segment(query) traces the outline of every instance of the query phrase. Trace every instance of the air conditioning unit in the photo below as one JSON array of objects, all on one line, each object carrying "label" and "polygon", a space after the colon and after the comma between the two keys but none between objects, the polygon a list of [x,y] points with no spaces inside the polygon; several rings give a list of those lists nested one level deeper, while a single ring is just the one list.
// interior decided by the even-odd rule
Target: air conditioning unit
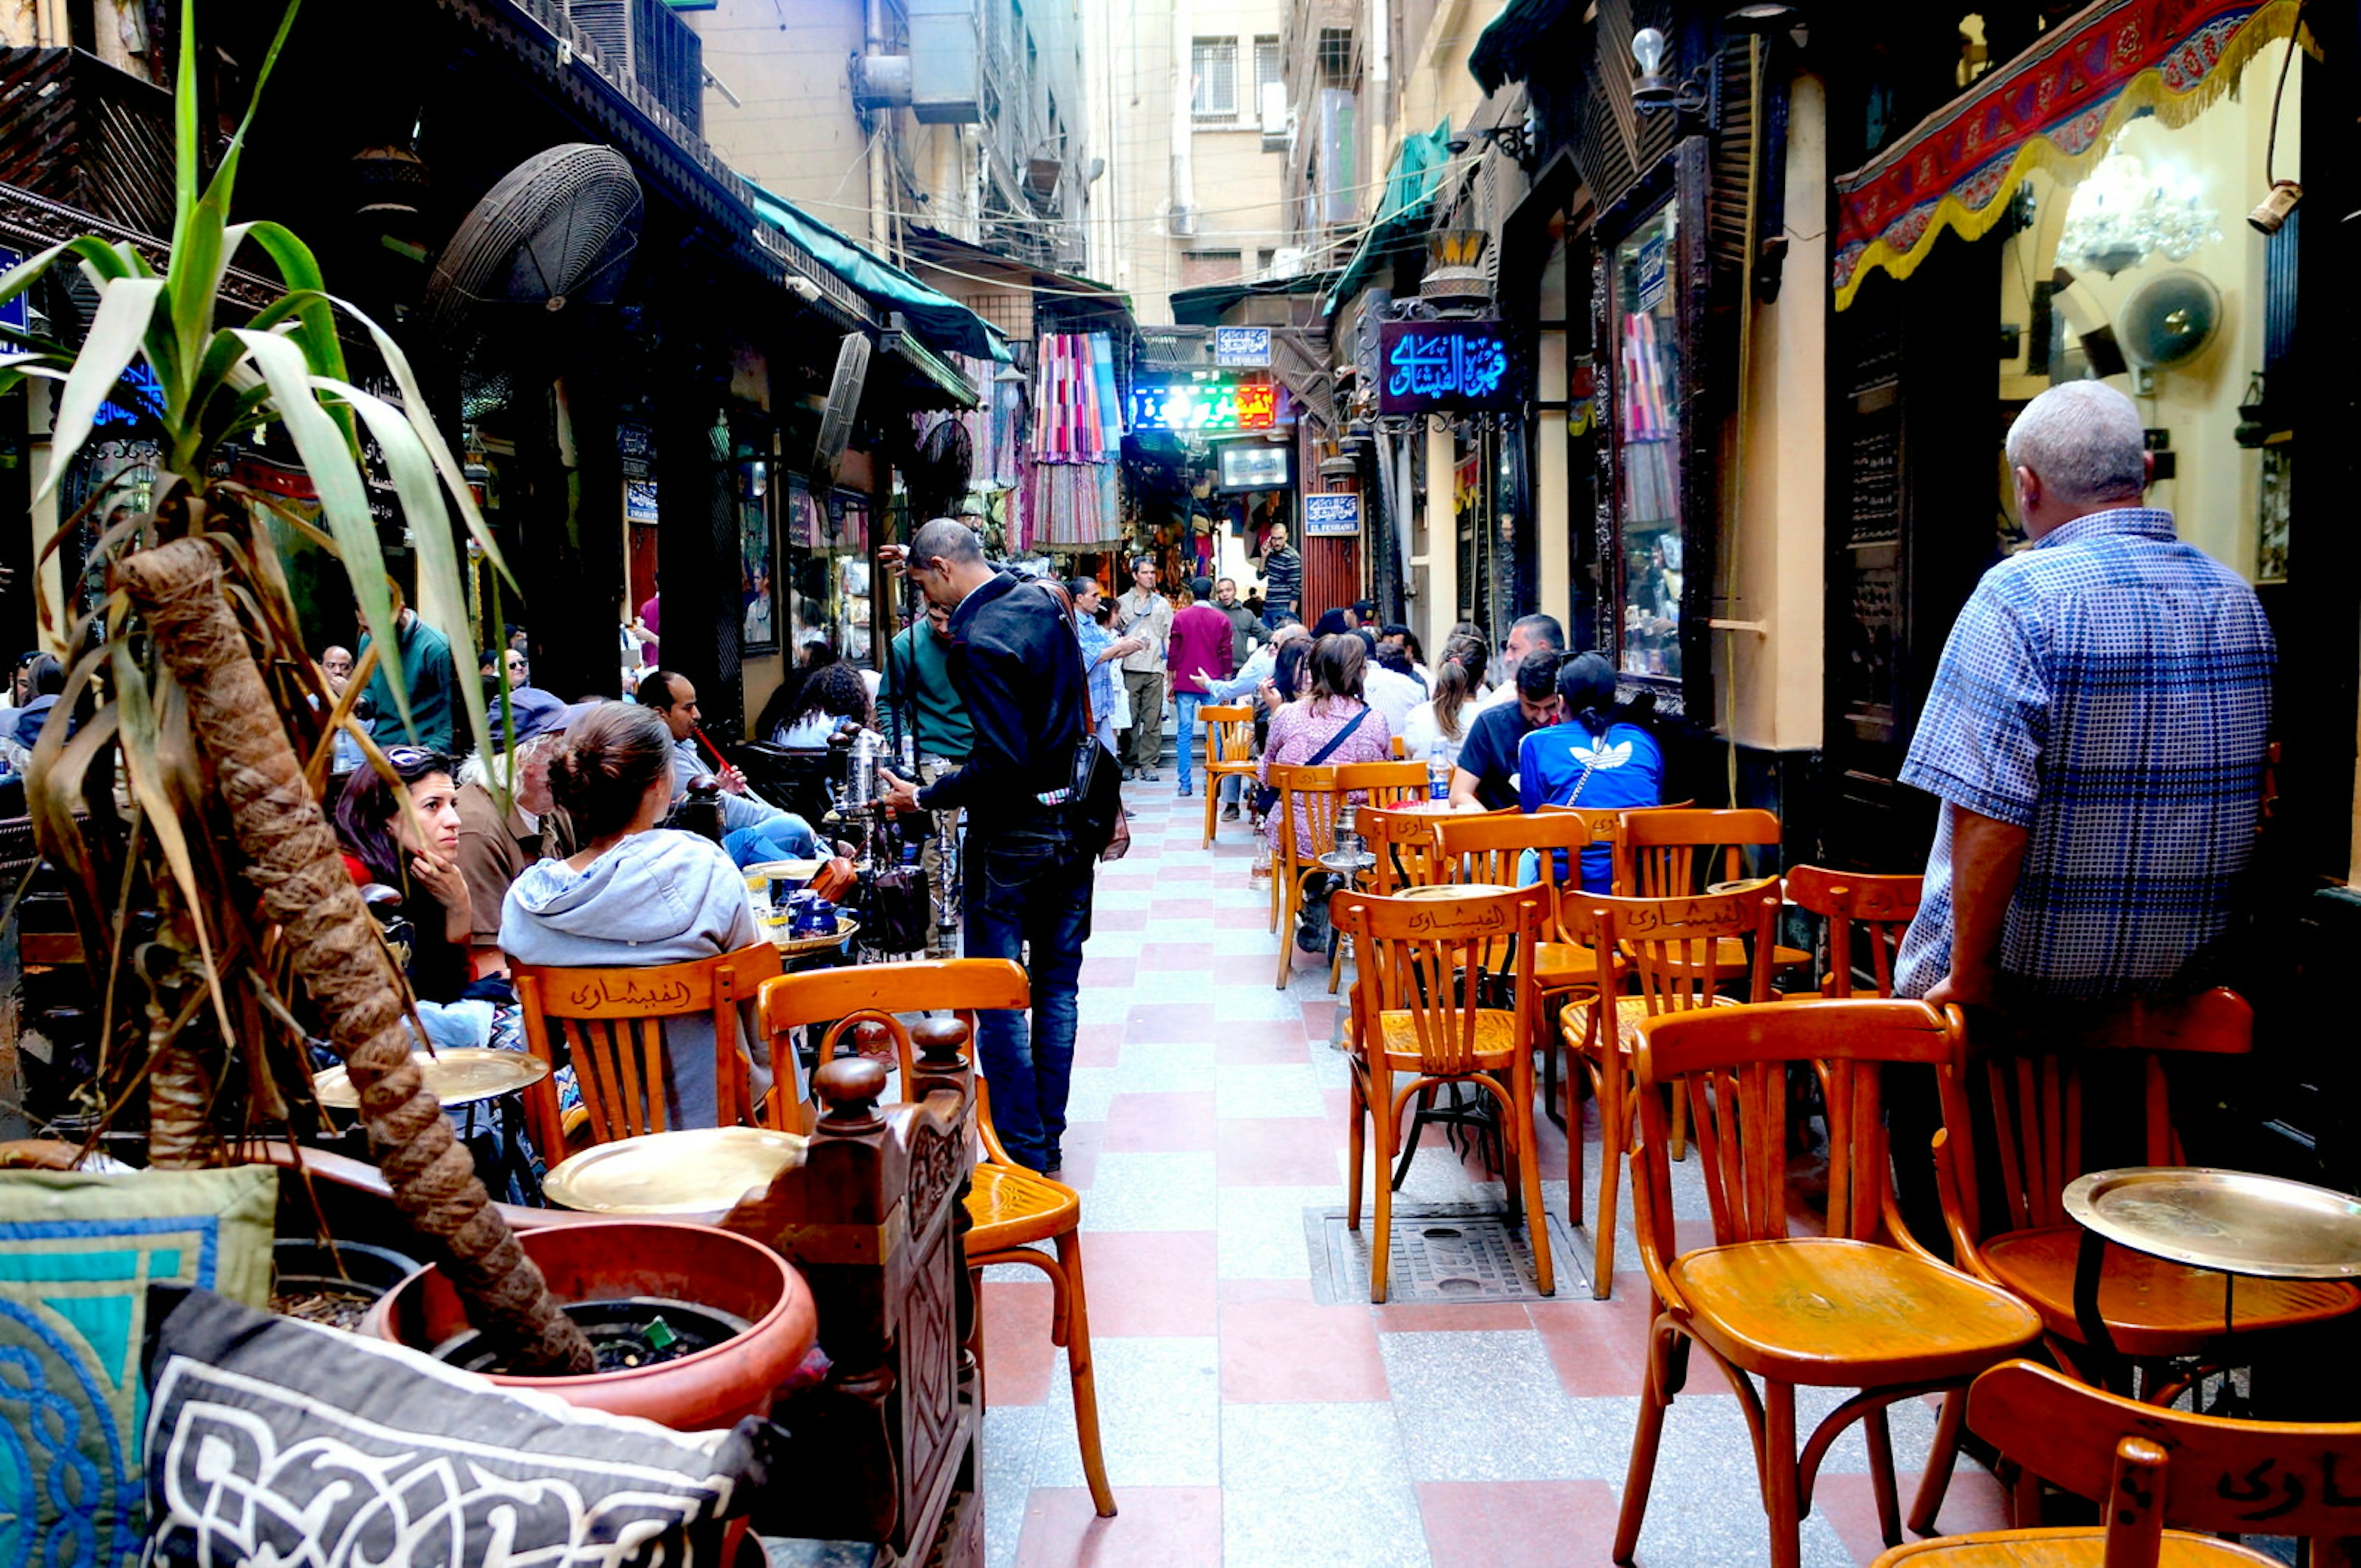
[{"label": "air conditioning unit", "polygon": [[701,135],[704,79],[700,37],[661,0],[568,0],[567,16],[597,49],[604,74],[620,85],[635,83],[670,112],[693,134]]},{"label": "air conditioning unit", "polygon": [[982,51],[975,0],[910,0],[907,17],[912,78],[911,107],[915,119],[927,124],[974,124],[983,119]]},{"label": "air conditioning unit", "polygon": [[1292,144],[1292,115],[1287,101],[1287,92],[1284,82],[1271,82],[1261,84],[1258,109],[1262,150],[1268,152],[1289,150]]},{"label": "air conditioning unit", "polygon": [[1274,280],[1290,279],[1302,275],[1306,269],[1308,252],[1307,247],[1281,247],[1273,251],[1269,272]]}]

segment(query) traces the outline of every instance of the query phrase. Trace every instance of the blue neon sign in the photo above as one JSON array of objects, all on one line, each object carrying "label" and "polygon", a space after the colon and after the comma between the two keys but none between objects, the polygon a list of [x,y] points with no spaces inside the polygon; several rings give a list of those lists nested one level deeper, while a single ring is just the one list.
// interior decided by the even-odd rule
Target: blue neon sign
[{"label": "blue neon sign", "polygon": [[1514,409],[1519,391],[1509,374],[1510,363],[1505,328],[1496,320],[1394,322],[1380,324],[1379,412],[1387,414]]}]

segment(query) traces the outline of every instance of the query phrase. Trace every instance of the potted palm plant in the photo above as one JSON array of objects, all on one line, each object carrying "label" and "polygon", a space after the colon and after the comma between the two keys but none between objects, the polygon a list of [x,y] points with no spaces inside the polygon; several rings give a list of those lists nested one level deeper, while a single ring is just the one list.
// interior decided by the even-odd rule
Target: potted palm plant
[{"label": "potted palm plant", "polygon": [[[0,359],[0,391],[33,377],[55,383],[50,490],[90,437],[99,410],[134,364],[152,372],[159,455],[149,508],[100,538],[108,587],[96,608],[70,625],[44,601],[43,620],[71,650],[65,687],[33,753],[27,796],[40,851],[63,872],[93,968],[104,968],[110,1106],[144,1100],[151,1163],[167,1168],[218,1163],[309,1091],[301,1018],[308,1008],[346,1065],[396,1203],[443,1266],[476,1325],[516,1369],[587,1373],[591,1351],[492,1204],[411,1058],[406,986],[341,862],[319,800],[330,757],[321,720],[359,733],[307,659],[273,528],[311,535],[340,559],[376,650],[395,646],[395,604],[367,495],[362,439],[373,444],[417,553],[416,609],[430,623],[465,625],[456,523],[505,576],[507,568],[398,342],[327,290],[311,249],[280,224],[228,220],[252,104],[208,177],[200,169],[194,6],[185,0],[178,61],[176,219],[161,269],[131,244],[72,238],[0,275],[1,304],[59,268],[76,267],[98,292],[97,311],[79,345],[11,330]],[[227,455],[267,424],[286,433],[318,496],[319,518],[225,477]],[[260,309],[230,320],[223,288],[229,268],[258,257],[277,272],[280,292]],[[348,374],[341,332],[368,345],[401,397],[371,396]],[[258,102],[297,14],[291,3],[254,80]],[[486,731],[482,692],[461,681],[472,729]],[[399,660],[386,672],[406,716]],[[89,506],[102,515],[112,495],[102,484]]]}]

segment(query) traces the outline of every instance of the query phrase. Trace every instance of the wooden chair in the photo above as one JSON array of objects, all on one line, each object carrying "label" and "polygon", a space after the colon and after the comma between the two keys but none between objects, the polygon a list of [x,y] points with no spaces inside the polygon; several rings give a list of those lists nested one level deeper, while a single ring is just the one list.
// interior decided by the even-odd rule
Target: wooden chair
[{"label": "wooden chair", "polygon": [[1252,788],[1256,766],[1253,755],[1254,707],[1250,705],[1201,705],[1196,714],[1204,729],[1205,807],[1203,846],[1210,849],[1214,839],[1220,779],[1232,776],[1242,777],[1241,791]]},{"label": "wooden chair", "polygon": [[[1421,1088],[1446,1082],[1472,1082],[1498,1102],[1510,1192],[1521,1191],[1542,1294],[1554,1294],[1554,1278],[1533,1146],[1532,1026],[1532,953],[1544,923],[1544,900],[1534,891],[1433,901],[1354,896],[1337,899],[1337,920],[1360,944],[1348,1035],[1357,1070],[1352,1080],[1347,1226],[1358,1231],[1366,1156],[1376,1170],[1370,1289],[1373,1303],[1387,1300],[1391,1234],[1391,1163],[1404,1104]],[[1516,940],[1515,1006],[1486,1008],[1480,997],[1485,947],[1508,938]],[[1393,1087],[1400,1073],[1413,1075],[1406,1088]]]},{"label": "wooden chair", "polygon": [[1594,842],[1610,845],[1613,885],[1610,891],[1620,897],[1635,895],[1628,856],[1620,830],[1623,817],[1633,813],[1688,809],[1694,805],[1692,799],[1650,806],[1619,807],[1586,807],[1560,805],[1543,805],[1539,815],[1570,815],[1579,817],[1589,827]]},{"label": "wooden chair", "polygon": [[1427,798],[1428,782],[1423,762],[1395,761],[1343,764],[1337,766],[1337,787],[1348,796],[1360,796],[1354,804],[1385,809],[1416,803]]},{"label": "wooden chair", "polygon": [[1808,864],[1790,868],[1783,880],[1787,899],[1826,922],[1829,970],[1821,981],[1820,994],[1837,999],[1853,996],[1859,972],[1853,942],[1856,924],[1864,929],[1872,992],[1878,997],[1892,996],[1894,963],[1901,938],[1919,908],[1924,877],[1838,872]]},{"label": "wooden chair", "polygon": [[[1567,1115],[1569,1223],[1581,1224],[1584,1207],[1583,1140],[1573,1100],[1576,1071],[1585,1072],[1599,1107],[1602,1152],[1594,1245],[1593,1296],[1603,1300],[1611,1294],[1615,1232],[1622,1158],[1632,1148],[1631,1060],[1641,1027],[1646,1020],[1721,1003],[1722,969],[1701,961],[1704,954],[1730,942],[1754,949],[1748,999],[1759,1003],[1770,998],[1770,956],[1778,911],[1777,897],[1758,890],[1686,898],[1623,899],[1568,890],[1561,904],[1565,930],[1594,955],[1591,995],[1560,1010],[1560,1035],[1577,1068],[1569,1066]],[[1637,981],[1636,994],[1621,993],[1626,973]],[[1685,1109],[1675,1106],[1676,1126],[1685,1127]]]},{"label": "wooden chair", "polygon": [[[1029,986],[1022,967],[1005,959],[954,959],[860,966],[786,975],[763,987],[761,1016],[776,1058],[785,1049],[790,1029],[832,1019],[821,1060],[850,1030],[880,1029],[891,1039],[905,1085],[918,1080],[927,1063],[956,1059],[972,1038],[976,1013],[994,1009],[1021,1010],[1029,1006]],[[963,1241],[971,1274],[997,1264],[1021,1264],[1041,1270],[1052,1286],[1051,1341],[1066,1350],[1083,1472],[1099,1516],[1114,1517],[1117,1508],[1105,1475],[1096,1401],[1080,1235],[1081,1199],[1074,1190],[1015,1163],[999,1142],[990,1116],[988,1090],[980,1072],[975,1079],[976,1124],[983,1146],[966,1200],[970,1226]],[[979,1367],[982,1363],[982,1312],[978,1310],[969,1339]],[[954,1015],[905,1024],[901,1015],[939,1010]],[[1055,1257],[1036,1249],[1044,1241],[1055,1246]]]},{"label": "wooden chair", "polygon": [[1399,811],[1366,806],[1356,810],[1356,824],[1366,846],[1378,859],[1362,889],[1380,896],[1396,896],[1403,888],[1433,884],[1443,880],[1434,834],[1435,817],[1425,813]]},{"label": "wooden chair", "polygon": [[[1756,874],[1775,876],[1782,833],[1777,816],[1758,808],[1660,808],[1623,813],[1620,839],[1632,895],[1645,897],[1680,896],[1702,893],[1708,884],[1738,881],[1750,875],[1744,851],[1750,848],[1768,848],[1765,863]],[[1779,946],[1774,952],[1774,969],[1782,972],[1812,965],[1812,955],[1800,949]],[[1748,958],[1732,947],[1719,951],[1716,959],[1732,974],[1742,974]]]},{"label": "wooden chair", "polygon": [[1269,782],[1281,792],[1274,810],[1281,814],[1275,843],[1272,872],[1272,929],[1279,935],[1276,988],[1285,990],[1292,966],[1293,926],[1301,912],[1307,881],[1315,874],[1324,874],[1318,857],[1333,850],[1337,815],[1345,796],[1337,782],[1341,768],[1274,765],[1268,769]]},{"label": "wooden chair", "polygon": [[[1861,1421],[1882,1531],[1889,1547],[1902,1541],[1885,1409],[1896,1401],[1965,1384],[2038,1339],[2039,1319],[2008,1292],[1946,1266],[1909,1245],[1893,1204],[1880,1085],[1887,1063],[1949,1065],[1963,1048],[1960,1017],[1916,1002],[1815,1000],[1685,1012],[1647,1021],[1636,1064],[1642,1132],[1633,1161],[1636,1240],[1657,1303],[1614,1558],[1630,1564],[1642,1524],[1666,1412],[1686,1376],[1685,1344],[1703,1349],[1737,1391],[1754,1442],[1774,1568],[1798,1568],[1801,1521],[1828,1446],[1851,1422]],[[1828,1065],[1831,1127],[1826,1235],[1790,1236],[1784,1104],[1791,1064]],[[1661,1090],[1688,1100],[1715,1241],[1684,1254],[1676,1247],[1670,1179],[1668,1109]],[[1817,1425],[1797,1453],[1796,1387],[1858,1388]]]},{"label": "wooden chair", "polygon": [[2306,1424],[2225,1420],[2136,1402],[2094,1389],[2029,1361],[2015,1360],[1983,1373],[1967,1393],[1968,1421],[2012,1462],[2103,1507],[2104,1525],[2077,1529],[2022,1529],[1913,1542],[1880,1555],[1872,1568],[2019,1568],[2031,1563],[2066,1568],[2194,1568],[2213,1564],[2276,1563],[2279,1560],[2211,1536],[2256,1532],[2304,1538],[2314,1568],[2350,1568],[2357,1560],[2350,1536],[2356,1523],[2350,1477],[2361,1470],[2361,1424]]},{"label": "wooden chair", "polygon": [[[2081,1230],[2063,1210],[2062,1190],[2085,1169],[2085,1069],[2110,1058],[2137,1070],[2145,1164],[2184,1164],[2170,1121],[2164,1058],[2169,1053],[2243,1056],[2252,1049],[2252,1011],[2236,992],[2217,989],[2175,1003],[2131,1003],[2065,1045],[2050,1036],[2000,1042],[1941,1080],[1944,1129],[1934,1137],[1938,1193],[1959,1266],[2016,1294],[2039,1314],[2050,1349],[2062,1364],[2097,1381],[2105,1369],[2094,1364],[2073,1310],[2073,1289]],[[2227,1277],[2109,1245],[2101,1278],[2098,1306],[2118,1353],[2136,1361],[2191,1357],[2215,1361],[2257,1332],[2333,1319],[2361,1308],[2361,1291],[2347,1282],[2242,1279],[2230,1290]],[[1989,1106],[1999,1170],[1982,1171],[1971,1116],[1971,1085]],[[2095,1113],[2118,1119],[2132,1109],[2111,1099]],[[1946,1408],[1945,1424],[1956,1425],[1956,1410]]]},{"label": "wooden chair", "polygon": [[[520,999],[528,1049],[545,1062],[557,1065],[552,1025],[576,1073],[589,1145],[667,1130],[668,1117],[663,1091],[664,1021],[705,1014],[715,1030],[717,1125],[731,1125],[752,1119],[747,1061],[740,1048],[739,1005],[752,1003],[763,981],[779,975],[783,960],[777,948],[765,941],[709,959],[640,968],[577,968],[513,964],[510,971]],[[524,1095],[529,1129],[551,1163],[564,1157],[567,1146],[555,1085],[545,1077]],[[795,1132],[809,1130],[791,1088],[785,1095],[773,1095],[771,1123]]]}]

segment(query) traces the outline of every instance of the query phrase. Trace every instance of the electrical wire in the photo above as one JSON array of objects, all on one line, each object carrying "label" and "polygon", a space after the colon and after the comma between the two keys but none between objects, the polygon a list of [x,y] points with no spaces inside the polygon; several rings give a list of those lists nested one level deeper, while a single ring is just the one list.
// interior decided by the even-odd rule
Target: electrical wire
[{"label": "electrical wire", "polygon": [[2298,0],[2278,81],[2275,87],[2266,150],[2265,171],[2267,187],[2276,190],[2275,163],[2277,139],[2286,85],[2292,62],[2301,48],[2304,12],[2307,0]]}]

